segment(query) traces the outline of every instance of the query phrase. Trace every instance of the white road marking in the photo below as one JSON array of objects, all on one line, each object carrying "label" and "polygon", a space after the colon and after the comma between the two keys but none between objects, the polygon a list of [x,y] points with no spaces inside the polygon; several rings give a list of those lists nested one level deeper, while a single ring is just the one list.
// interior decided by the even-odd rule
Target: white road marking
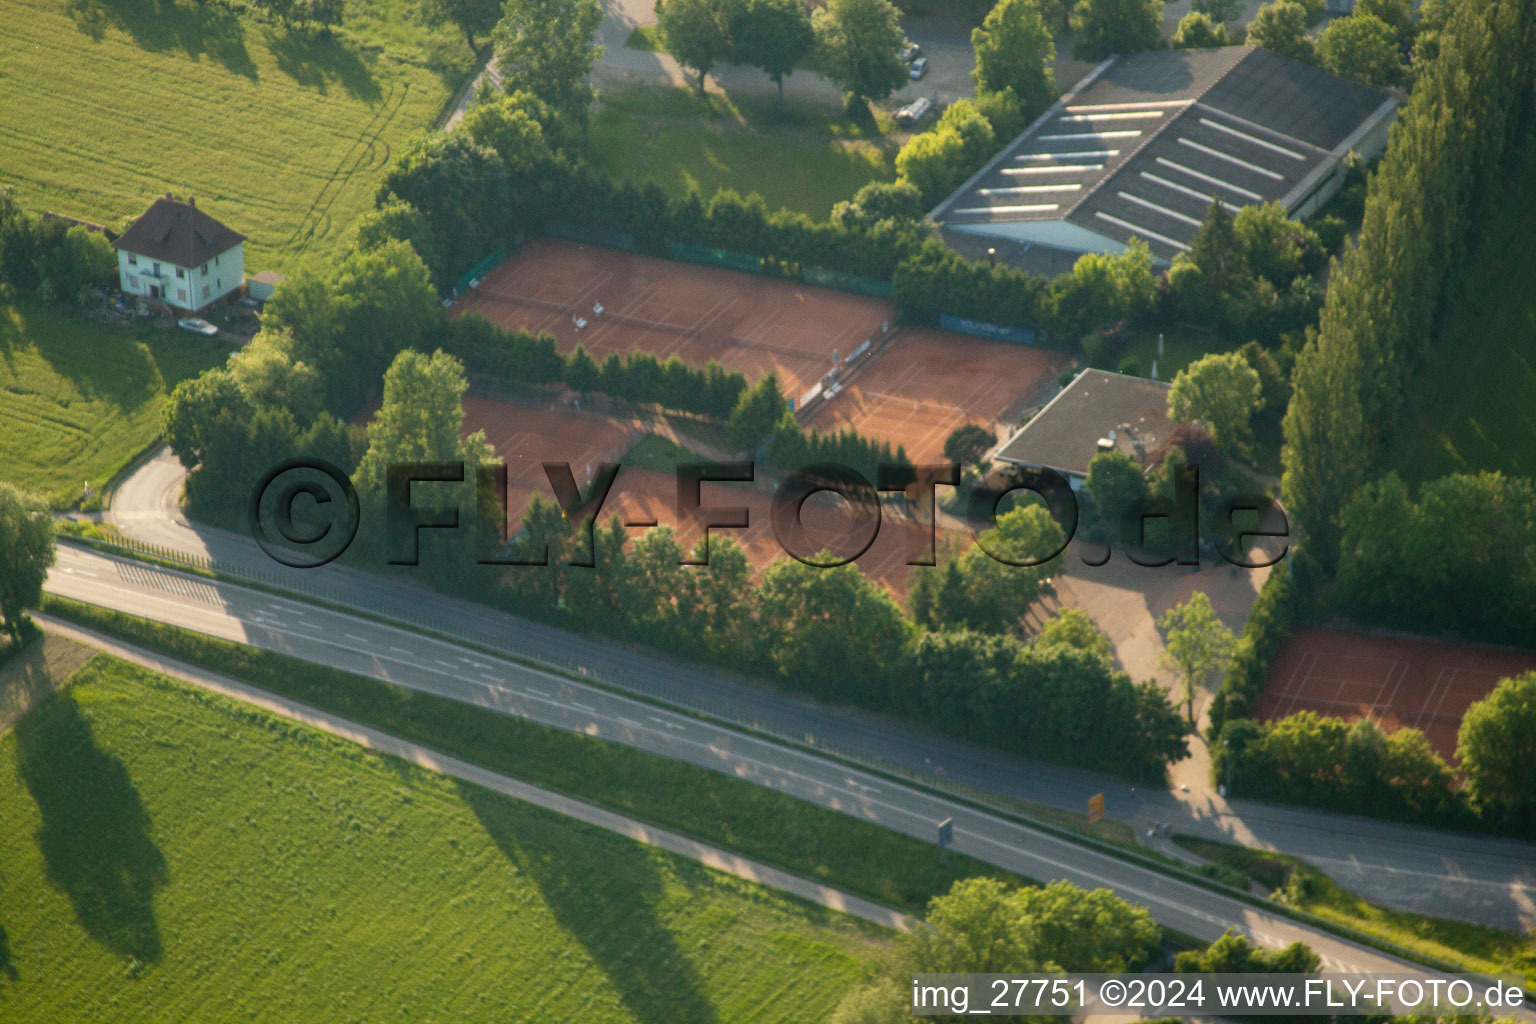
[{"label": "white road marking", "polygon": [[571,706],[575,708],[586,712],[595,714],[596,712],[594,708],[571,700]]},{"label": "white road marking", "polygon": [[343,636],[358,643],[368,643],[367,639],[350,633],[344,633]]}]

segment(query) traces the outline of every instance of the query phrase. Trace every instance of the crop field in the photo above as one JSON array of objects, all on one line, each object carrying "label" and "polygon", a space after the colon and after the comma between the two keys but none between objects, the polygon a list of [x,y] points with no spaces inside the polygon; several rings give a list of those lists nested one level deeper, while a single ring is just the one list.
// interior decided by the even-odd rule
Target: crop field
[{"label": "crop field", "polygon": [[248,271],[290,267],[299,256],[339,252],[353,220],[372,204],[374,189],[390,157],[418,130],[429,126],[469,69],[468,47],[446,31],[410,27],[404,0],[348,5],[348,22],[330,38],[237,14],[216,0],[0,0],[0,185],[12,185],[31,206],[113,226],[139,213],[165,191],[194,196],[209,213],[249,237],[246,255]]},{"label": "crop field", "polygon": [[820,1021],[885,948],[885,936],[870,927],[559,817],[407,765],[102,656],[78,672],[69,691],[32,711],[0,745],[0,1018],[36,1022],[90,1020],[341,1020]]},{"label": "crop field", "polygon": [[0,303],[0,479],[40,493],[57,504],[69,504],[80,497],[86,480],[98,488],[160,433],[163,400],[176,383],[222,361],[229,351],[225,343],[184,332],[99,326],[35,306],[10,306]]}]

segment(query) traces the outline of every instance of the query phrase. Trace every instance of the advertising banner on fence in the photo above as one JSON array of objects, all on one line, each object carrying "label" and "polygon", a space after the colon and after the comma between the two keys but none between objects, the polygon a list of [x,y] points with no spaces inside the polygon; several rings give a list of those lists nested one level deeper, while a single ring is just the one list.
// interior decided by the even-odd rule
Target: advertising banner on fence
[{"label": "advertising banner on fence", "polygon": [[954,316],[942,313],[939,317],[939,324],[942,328],[1013,343],[1031,345],[1036,344],[1036,332],[1031,328],[1014,327]]}]

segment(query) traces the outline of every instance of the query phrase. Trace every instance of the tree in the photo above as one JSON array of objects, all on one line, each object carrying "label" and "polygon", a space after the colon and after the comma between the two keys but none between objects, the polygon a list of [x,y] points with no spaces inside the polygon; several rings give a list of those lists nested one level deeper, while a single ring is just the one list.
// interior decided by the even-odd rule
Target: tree
[{"label": "tree", "polygon": [[969,423],[955,429],[944,442],[943,453],[946,459],[963,467],[978,465],[983,457],[996,441],[995,433],[980,425]]},{"label": "tree", "polygon": [[1192,10],[1184,15],[1179,22],[1171,42],[1174,48],[1183,49],[1213,48],[1227,45],[1228,40],[1224,25],[1214,22],[1209,15],[1201,11]]},{"label": "tree", "polygon": [[1398,36],[1394,29],[1375,15],[1357,13],[1348,17],[1336,19],[1327,26],[1317,40],[1316,53],[1320,64],[1332,73],[1369,85],[1380,87],[1400,84],[1405,76],[1400,54]]},{"label": "tree", "polygon": [[900,181],[907,182],[918,190],[925,205],[932,205],[955,188],[965,176],[964,142],[956,132],[936,129],[913,135],[897,153],[896,166]]},{"label": "tree", "polygon": [[1321,960],[1310,948],[1298,942],[1271,953],[1255,945],[1252,941],[1232,930],[1228,930],[1215,942],[1203,950],[1183,950],[1175,957],[1175,970],[1181,973],[1308,973],[1318,969]]},{"label": "tree", "polygon": [[980,26],[972,30],[971,40],[976,57],[976,67],[972,73],[978,92],[1000,92],[1012,88],[1025,121],[1031,120],[1053,102],[1056,92],[1051,64],[1055,55],[1053,39],[1035,0],[1000,0],[987,14]]},{"label": "tree", "polygon": [[507,0],[502,18],[493,33],[497,65],[502,73],[506,93],[525,91],[572,117],[583,118],[593,95],[587,79],[595,62],[602,57],[603,47],[592,39],[604,15],[598,0]]},{"label": "tree", "polygon": [[1192,727],[1195,723],[1194,705],[1197,687],[1205,683],[1211,673],[1225,670],[1236,644],[1235,636],[1217,617],[1207,595],[1201,591],[1194,591],[1188,601],[1172,608],[1157,621],[1158,628],[1164,635],[1165,648],[1161,660],[1165,666],[1179,673],[1188,722]]},{"label": "tree", "polygon": [[728,443],[734,451],[746,451],[753,448],[770,435],[787,413],[787,402],[780,388],[776,374],[769,373],[741,394],[727,422],[726,433]]},{"label": "tree", "polygon": [[1024,615],[1059,564],[1059,555],[1048,562],[1039,561],[1063,546],[1064,538],[1061,528],[1042,504],[1033,503],[1012,508],[999,517],[994,527],[982,533],[977,542],[956,562],[961,591],[953,594],[953,585],[941,587],[933,614],[941,622],[964,624],[979,631],[999,634],[1017,631]]},{"label": "tree", "polygon": [[813,26],[817,39],[820,67],[828,77],[837,82],[849,93],[852,109],[871,100],[883,99],[908,81],[907,67],[900,57],[903,37],[897,9],[887,0],[829,0],[826,6],[816,11],[813,17]]},{"label": "tree", "polygon": [[1118,451],[1099,452],[1090,460],[1084,486],[1090,498],[1101,528],[1107,531],[1106,539],[1114,537],[1121,528],[1125,517],[1148,494],[1143,468],[1128,454]]},{"label": "tree", "polygon": [[803,63],[814,47],[815,37],[809,16],[801,0],[747,0],[734,8],[729,29],[738,62],[761,69],[777,85],[779,102],[783,101],[783,80]]},{"label": "tree", "polygon": [[1125,54],[1160,48],[1162,44],[1161,28],[1164,0],[1079,0],[1070,14],[1073,37],[1072,52],[1075,59],[1098,61],[1116,54]]},{"label": "tree", "polygon": [[723,8],[717,0],[657,0],[655,6],[658,30],[666,50],[684,66],[695,70],[699,95],[704,96],[706,76],[717,61],[729,55],[731,47]]},{"label": "tree", "polygon": [[14,642],[19,642],[27,608],[34,607],[41,601],[43,583],[56,557],[53,521],[44,502],[8,483],[0,482],[0,621]]},{"label": "tree", "polygon": [[1085,890],[1067,881],[1059,880],[1046,886],[1019,889],[1013,898],[1033,934],[1035,955],[1073,973],[1122,973],[1140,967],[1148,961],[1160,943],[1161,929],[1146,908],[1131,905],[1107,889]]},{"label": "tree", "polygon": [[1396,35],[1399,43],[1405,49],[1411,48],[1415,38],[1413,7],[1411,0],[1357,0],[1352,12],[1354,16],[1366,15],[1376,17],[1391,28]]},{"label": "tree", "polygon": [[1052,283],[1057,327],[1071,335],[1081,335],[1093,329],[1143,317],[1151,310],[1155,293],[1155,280],[1152,273],[1150,251],[1141,239],[1133,239],[1125,251],[1117,254],[1086,253],[1076,260],[1070,273],[1059,277]]},{"label": "tree", "polygon": [[1087,613],[1075,607],[1064,607],[1048,620],[1045,625],[1032,641],[1032,645],[1038,648],[1062,646],[1090,653],[1099,658],[1107,667],[1115,664],[1115,653],[1110,640]]},{"label": "tree", "polygon": [[1246,42],[1303,62],[1310,62],[1313,58],[1313,46],[1306,33],[1310,18],[1307,8],[1295,0],[1271,0],[1259,8],[1247,29]]},{"label": "tree", "polygon": [[1527,672],[1500,681],[1488,696],[1473,704],[1462,718],[1456,755],[1467,780],[1468,796],[1475,810],[1488,818],[1523,825],[1527,830],[1536,819],[1536,672]]},{"label": "tree", "polygon": [[759,591],[758,638],[765,661],[774,666],[785,683],[830,698],[878,709],[888,705],[891,680],[900,674],[910,624],[887,590],[871,581],[852,563],[830,568],[813,567],[791,558],[780,558],[764,572]]},{"label": "tree", "polygon": [[893,220],[915,221],[923,215],[923,198],[920,189],[910,181],[899,179],[895,181],[872,181],[861,187],[850,200],[839,201],[832,210],[831,220],[847,230],[867,229],[882,221]]},{"label": "tree", "polygon": [[1176,422],[1197,421],[1206,425],[1219,445],[1228,453],[1237,454],[1245,449],[1252,437],[1251,420],[1253,414],[1262,404],[1260,376],[1239,352],[1204,355],[1176,375],[1169,392],[1167,415]]},{"label": "tree", "polygon": [[1018,894],[995,878],[978,877],[957,881],[947,893],[930,900],[925,918],[929,927],[917,929],[903,940],[904,957],[918,973],[997,973],[1027,971],[1040,966],[1034,955],[1035,937],[1019,906]]},{"label": "tree", "polygon": [[[461,362],[439,350],[428,356],[410,349],[397,354],[384,376],[383,400],[367,428],[368,447],[354,474],[359,494],[365,505],[364,523],[383,524],[388,470],[394,465],[418,462],[463,461],[466,467],[464,484],[439,484],[433,500],[436,504],[475,508],[474,466],[492,461],[495,455],[481,430],[462,438],[463,418],[462,398],[468,386]],[[421,555],[433,576],[443,582],[463,576],[474,555],[460,548],[453,559]],[[432,547],[440,555],[452,550],[443,531],[423,531],[422,548]],[[377,529],[373,539],[380,544],[386,539],[382,529]]]},{"label": "tree", "polygon": [[493,30],[502,15],[502,0],[421,0],[417,15],[426,25],[433,26],[451,23],[463,33],[472,52],[478,54],[480,48],[475,37]]},{"label": "tree", "polygon": [[1243,0],[1192,0],[1192,12],[1206,14],[1217,27],[1223,26],[1227,23],[1234,21],[1242,15],[1244,8]]}]

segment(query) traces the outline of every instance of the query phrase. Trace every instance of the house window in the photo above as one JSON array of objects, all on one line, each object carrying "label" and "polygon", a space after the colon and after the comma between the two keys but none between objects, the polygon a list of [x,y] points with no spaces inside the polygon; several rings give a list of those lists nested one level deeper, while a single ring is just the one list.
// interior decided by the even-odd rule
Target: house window
[{"label": "house window", "polygon": [[210,296],[210,286],[204,285],[202,289],[202,297],[204,300],[208,300]]},{"label": "house window", "polygon": [[176,277],[179,279],[185,279],[185,271],[180,267],[176,267]]},{"label": "house window", "polygon": [[127,264],[131,266],[137,266],[137,260],[136,255],[132,253],[127,253]]},{"label": "house window", "polygon": [[219,257],[220,256],[216,255],[214,261],[215,266],[219,266]]},{"label": "house window", "polygon": [[139,281],[137,275],[127,275],[127,284],[130,289],[139,289]]},{"label": "house window", "polygon": [[209,263],[205,262],[200,269],[200,273],[206,277],[208,270],[208,264]]},{"label": "house window", "polygon": [[153,275],[157,277],[161,276],[161,265],[158,261],[153,264]]},{"label": "house window", "polygon": [[177,291],[178,300],[184,304],[187,300],[187,293],[185,289],[179,288]]}]

